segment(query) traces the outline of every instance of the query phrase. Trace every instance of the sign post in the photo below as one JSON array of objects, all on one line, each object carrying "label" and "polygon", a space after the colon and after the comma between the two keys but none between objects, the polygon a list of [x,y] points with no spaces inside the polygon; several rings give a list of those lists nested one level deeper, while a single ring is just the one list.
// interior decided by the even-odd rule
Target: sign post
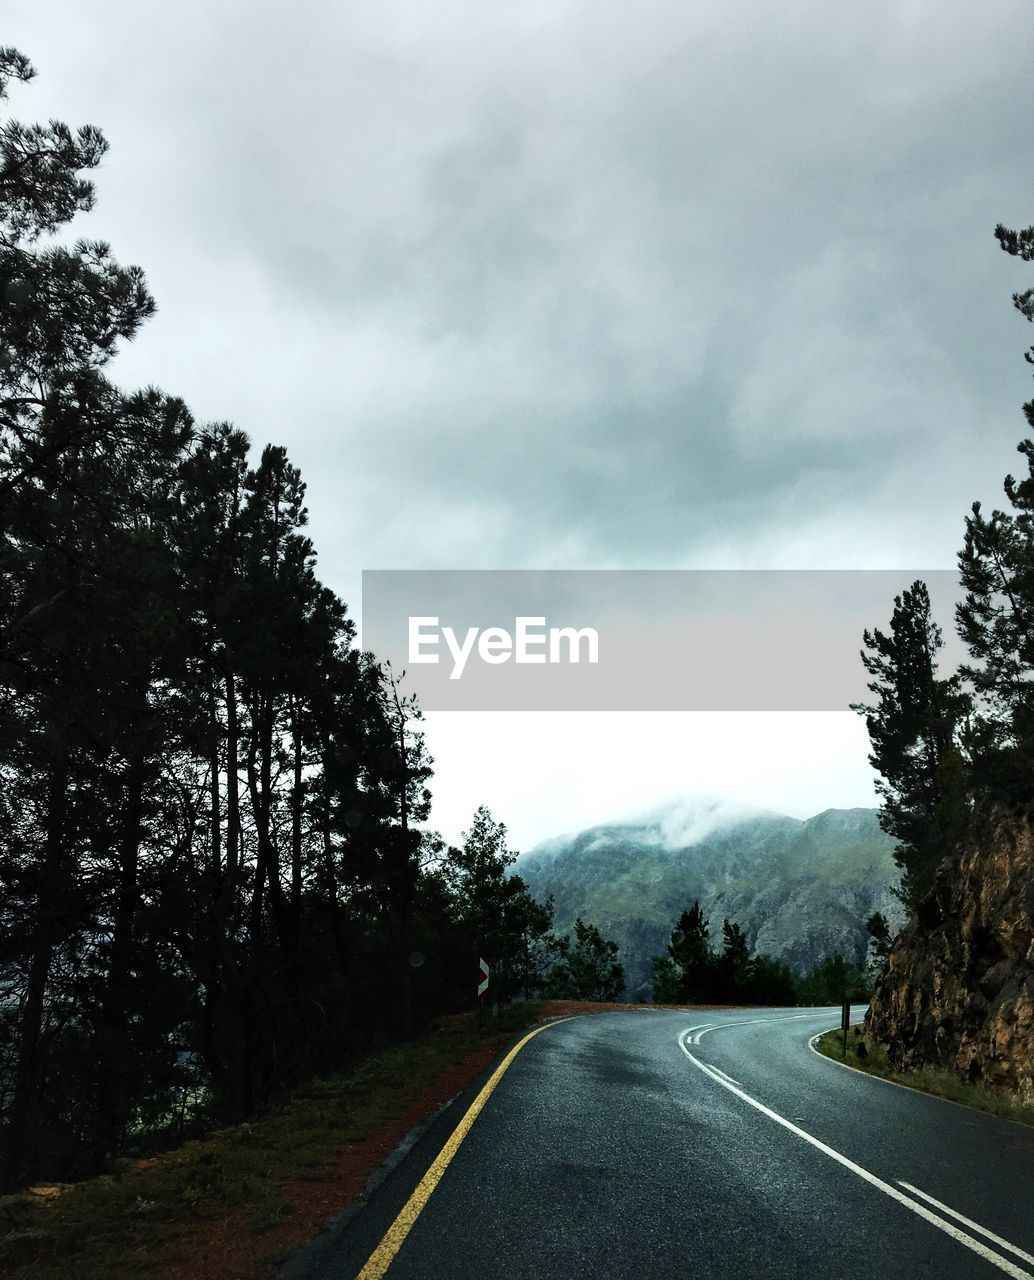
[{"label": "sign post", "polygon": [[479,1010],[479,1026],[484,1025],[484,997],[488,991],[490,976],[490,969],[488,964],[484,957],[481,957],[479,961],[479,979],[477,991],[479,1002],[478,1008]]},{"label": "sign post", "polygon": [[842,1044],[842,1056],[846,1058],[847,1044],[851,1010],[849,1000],[844,999],[842,1003],[841,1016]]}]

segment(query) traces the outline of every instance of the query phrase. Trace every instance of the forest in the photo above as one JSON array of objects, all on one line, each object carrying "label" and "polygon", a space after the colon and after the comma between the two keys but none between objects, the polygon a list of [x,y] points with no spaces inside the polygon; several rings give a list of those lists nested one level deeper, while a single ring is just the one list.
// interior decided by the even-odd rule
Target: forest
[{"label": "forest", "polygon": [[[0,999],[1,1190],[41,1178],[76,1179],[104,1169],[118,1152],[176,1139],[206,1123],[241,1120],[313,1074],[346,1067],[378,1044],[417,1033],[437,1012],[474,1005],[480,956],[491,958],[493,1000],[541,991],[602,998],[624,985],[611,949],[590,925],[568,938],[551,935],[551,907],[534,902],[510,868],[505,828],[479,809],[460,849],[426,832],[431,764],[420,730],[420,711],[394,674],[358,648],[346,606],[320,579],[307,525],[304,481],[280,445],[253,452],[246,434],[227,423],[197,423],[182,400],[153,386],[127,395],[106,376],[106,365],[156,310],[140,268],[120,265],[107,244],[81,239],[66,245],[55,234],[95,202],[89,175],[107,149],[98,129],[4,122],[0,131]],[[35,72],[20,51],[0,50],[0,101]]]},{"label": "forest", "polygon": [[[954,865],[963,849],[986,839],[996,818],[1028,814],[1034,797],[1034,440],[1029,435],[1016,445],[1027,474],[1003,479],[1007,508],[986,512],[978,500],[965,518],[964,541],[957,558],[960,598],[955,608],[955,628],[968,657],[955,672],[942,673],[939,660],[944,646],[943,631],[934,619],[928,585],[919,578],[894,598],[889,630],[865,630],[861,655],[872,701],[852,707],[865,718],[881,805],[880,826],[897,841],[895,860],[902,873],[900,897],[909,915],[925,925],[936,915],[935,893],[939,872]],[[994,233],[1000,249],[1026,263],[1034,261],[1034,226],[1017,231],[998,224]],[[1034,287],[1012,295],[1013,306],[1029,322],[1034,321]],[[1022,406],[1028,428],[1034,429],[1033,399]],[[1024,356],[1034,366],[1033,346]]]}]

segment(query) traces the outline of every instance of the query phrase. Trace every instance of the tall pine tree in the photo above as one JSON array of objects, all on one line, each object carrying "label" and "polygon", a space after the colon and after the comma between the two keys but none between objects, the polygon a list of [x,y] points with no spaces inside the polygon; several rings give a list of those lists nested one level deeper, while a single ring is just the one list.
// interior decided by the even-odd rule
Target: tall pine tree
[{"label": "tall pine tree", "polygon": [[965,835],[967,816],[966,776],[960,742],[967,702],[957,678],[944,679],[938,675],[937,656],[943,646],[941,630],[933,620],[927,585],[918,580],[895,599],[889,634],[876,629],[864,633],[863,663],[871,679],[868,686],[876,701],[852,708],[865,716],[871,747],[869,759],[878,776],[876,786],[881,798],[880,824],[897,842],[894,857],[902,872],[900,897],[912,913],[930,888],[936,868]]}]

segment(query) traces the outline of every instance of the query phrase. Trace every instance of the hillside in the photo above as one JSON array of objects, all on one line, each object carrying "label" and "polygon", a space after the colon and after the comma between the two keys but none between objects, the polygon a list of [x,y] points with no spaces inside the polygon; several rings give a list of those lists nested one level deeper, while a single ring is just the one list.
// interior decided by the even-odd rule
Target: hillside
[{"label": "hillside", "polygon": [[554,896],[557,928],[565,931],[579,914],[620,943],[630,998],[644,998],[651,977],[650,957],[664,952],[674,922],[684,908],[698,898],[712,921],[712,937],[720,939],[723,916],[738,921],[753,948],[782,960],[799,974],[838,949],[851,960],[864,957],[868,941],[864,920],[879,909],[897,926],[903,915],[892,890],[899,876],[892,858],[893,841],[880,830],[874,809],[828,810],[805,821],[762,810],[736,808],[711,802],[689,801],[662,809],[641,820],[593,827],[578,834],[550,839],[522,856],[514,867],[538,897]]},{"label": "hillside", "polygon": [[894,944],[886,970],[877,984],[866,1023],[871,1037],[886,1046],[892,1066],[908,1070],[930,1064],[949,1068],[967,1081],[1010,1090],[1028,1104],[1034,1097],[1034,814],[1001,812],[991,820],[985,833],[941,866],[931,890]]}]

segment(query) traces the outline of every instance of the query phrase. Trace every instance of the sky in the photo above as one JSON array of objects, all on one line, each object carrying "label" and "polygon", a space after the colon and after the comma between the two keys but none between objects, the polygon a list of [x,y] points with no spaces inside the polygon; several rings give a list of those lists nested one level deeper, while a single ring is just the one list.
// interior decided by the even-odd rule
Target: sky
[{"label": "sky", "polygon": [[[994,242],[993,227],[1034,222],[1029,126],[1034,110],[1030,5],[1020,0],[872,0],[864,5],[703,0],[528,0],[508,5],[458,0],[271,4],[6,1],[1,40],[28,54],[40,76],[12,93],[12,115],[100,125],[112,147],[96,177],[98,205],[73,231],[109,241],[118,259],[143,265],[160,310],[111,369],[123,386],[153,383],[184,398],[200,421],[233,420],[258,444],[283,443],[304,474],[321,576],[357,610],[363,568],[884,568],[914,572],[952,567],[970,502],[996,503],[1024,426],[1019,407],[1030,394],[1027,331],[1009,298],[1032,281]],[[425,726],[437,766],[432,823],[453,839],[482,801],[509,825],[516,846],[702,792],[805,816],[825,808],[875,802],[863,724],[844,713],[433,713]]]}]

